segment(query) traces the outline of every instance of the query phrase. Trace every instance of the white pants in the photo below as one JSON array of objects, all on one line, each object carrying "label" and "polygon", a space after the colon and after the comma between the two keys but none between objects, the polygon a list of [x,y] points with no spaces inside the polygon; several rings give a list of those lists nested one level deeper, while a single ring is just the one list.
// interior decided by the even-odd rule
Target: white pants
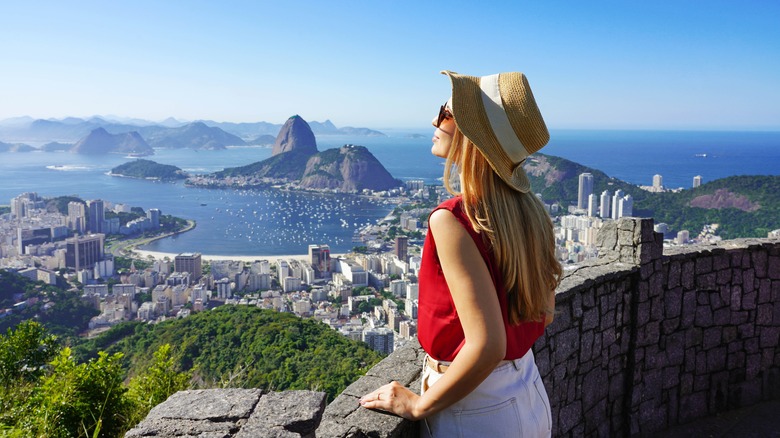
[{"label": "white pants", "polygon": [[[524,357],[498,366],[472,393],[443,411],[433,415],[420,422],[421,437],[459,437],[463,438],[476,437],[551,437],[551,415],[548,397],[534,360],[533,354],[530,350]],[[423,363],[422,393],[434,385],[443,374],[435,371]]]}]

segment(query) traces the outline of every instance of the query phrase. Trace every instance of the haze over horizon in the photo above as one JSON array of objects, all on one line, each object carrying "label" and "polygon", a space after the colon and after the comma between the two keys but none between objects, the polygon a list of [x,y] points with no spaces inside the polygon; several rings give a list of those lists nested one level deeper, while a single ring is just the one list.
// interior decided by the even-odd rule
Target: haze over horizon
[{"label": "haze over horizon", "polygon": [[0,120],[23,116],[41,119],[103,115],[159,121],[172,117],[182,121],[265,122],[280,124],[295,113],[311,121],[331,120],[335,125],[382,129],[426,127],[450,92],[448,79],[437,72],[444,69],[480,76],[504,71],[525,72],[550,129],[780,130],[780,11],[780,2],[754,1],[748,7],[727,1],[638,3],[607,1],[596,4],[495,2],[475,8],[470,3],[420,4],[415,2],[369,3],[352,1],[279,4],[140,1],[122,5],[85,1],[75,3],[43,2],[6,4],[0,19],[0,57],[6,66],[0,79]]}]

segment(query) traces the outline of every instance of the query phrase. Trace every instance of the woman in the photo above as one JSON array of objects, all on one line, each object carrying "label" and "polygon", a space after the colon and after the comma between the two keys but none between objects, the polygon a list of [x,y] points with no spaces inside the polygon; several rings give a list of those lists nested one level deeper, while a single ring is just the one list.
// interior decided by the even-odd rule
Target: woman
[{"label": "woman", "polygon": [[[446,159],[444,184],[455,197],[440,204],[429,216],[429,231],[424,244],[419,280],[418,337],[426,354],[421,397],[394,381],[362,397],[359,403],[366,408],[385,410],[412,420],[422,419],[421,435],[439,437],[489,437],[544,436],[552,433],[549,403],[530,348],[553,318],[555,289],[563,272],[555,256],[553,225],[540,200],[530,190],[529,182],[522,166],[527,156],[543,147],[550,137],[524,74],[506,73],[478,78],[445,71],[452,83],[452,95],[432,124],[436,127],[431,153]],[[450,184],[453,166],[460,176],[460,192],[456,194]]]}]

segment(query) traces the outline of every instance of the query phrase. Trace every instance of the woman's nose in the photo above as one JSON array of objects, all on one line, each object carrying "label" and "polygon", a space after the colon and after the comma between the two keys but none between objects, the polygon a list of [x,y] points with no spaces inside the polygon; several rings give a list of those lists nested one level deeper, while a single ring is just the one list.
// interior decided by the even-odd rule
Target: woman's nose
[{"label": "woman's nose", "polygon": [[438,118],[436,117],[434,117],[431,122],[432,126],[438,128],[436,125],[437,125]]}]

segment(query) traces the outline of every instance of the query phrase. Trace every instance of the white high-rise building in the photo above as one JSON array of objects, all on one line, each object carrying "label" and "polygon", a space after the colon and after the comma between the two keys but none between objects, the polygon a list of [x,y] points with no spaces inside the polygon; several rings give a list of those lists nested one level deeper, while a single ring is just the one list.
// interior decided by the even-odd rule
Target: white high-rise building
[{"label": "white high-rise building", "polygon": [[633,215],[633,199],[631,195],[627,195],[619,200],[619,205],[618,209],[619,211],[618,218],[625,217],[629,217]]},{"label": "white high-rise building", "polygon": [[689,231],[687,230],[682,230],[678,232],[676,242],[677,240],[677,244],[684,244],[688,243],[689,239]]},{"label": "white high-rise building", "polygon": [[662,175],[658,174],[657,174],[653,176],[653,187],[655,192],[663,191],[663,179]]},{"label": "white high-rise building", "polygon": [[610,191],[606,190],[602,192],[600,197],[599,216],[602,218],[610,218]]},{"label": "white high-rise building", "polygon": [[592,174],[587,172],[579,175],[579,181],[578,200],[577,209],[587,209],[588,196],[593,193],[593,178]]},{"label": "white high-rise building", "polygon": [[587,206],[588,216],[593,217],[595,217],[597,214],[598,207],[596,199],[597,199],[595,194],[591,193],[588,197],[588,204]]},{"label": "white high-rise building", "polygon": [[620,217],[619,214],[619,202],[622,197],[623,199],[624,193],[622,190],[618,189],[619,190],[616,190],[612,198],[612,219],[616,220]]},{"label": "white high-rise building", "polygon": [[692,187],[695,188],[699,187],[701,185],[702,181],[702,177],[699,175],[693,177],[693,182]]}]

